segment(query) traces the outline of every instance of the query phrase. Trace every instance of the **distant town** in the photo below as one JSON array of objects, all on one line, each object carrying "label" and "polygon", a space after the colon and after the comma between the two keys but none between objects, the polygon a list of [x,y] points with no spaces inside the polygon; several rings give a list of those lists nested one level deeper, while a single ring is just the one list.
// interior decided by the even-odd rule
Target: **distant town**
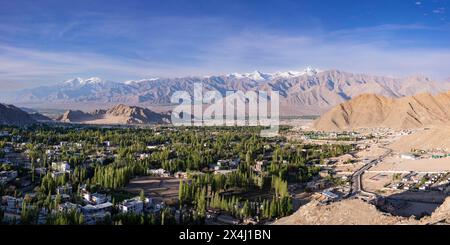
[{"label": "distant town", "polygon": [[[341,181],[321,168],[328,158],[341,156],[349,153],[355,148],[351,145],[319,145],[305,144],[299,141],[289,141],[283,136],[276,138],[259,138],[259,128],[222,128],[218,127],[198,128],[175,128],[164,126],[141,127],[72,125],[67,124],[15,127],[2,126],[0,130],[1,217],[4,224],[152,224],[160,225],[173,224],[265,224],[292,213],[295,207],[294,192],[334,186]],[[325,190],[324,197],[332,199],[337,195]]]}]

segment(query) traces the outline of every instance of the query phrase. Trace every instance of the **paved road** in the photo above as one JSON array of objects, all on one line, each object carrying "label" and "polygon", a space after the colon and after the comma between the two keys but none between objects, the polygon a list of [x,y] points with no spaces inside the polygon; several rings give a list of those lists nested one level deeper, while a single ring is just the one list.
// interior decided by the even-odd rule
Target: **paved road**
[{"label": "paved road", "polygon": [[370,169],[374,165],[379,162],[381,161],[390,154],[391,154],[393,150],[385,147],[380,147],[388,150],[384,154],[379,156],[378,158],[374,159],[355,172],[352,176],[351,181],[351,189],[350,196],[354,196],[359,194],[363,192],[363,193],[370,194],[375,194],[373,193],[367,192],[363,190],[362,183],[362,176],[366,170]]}]

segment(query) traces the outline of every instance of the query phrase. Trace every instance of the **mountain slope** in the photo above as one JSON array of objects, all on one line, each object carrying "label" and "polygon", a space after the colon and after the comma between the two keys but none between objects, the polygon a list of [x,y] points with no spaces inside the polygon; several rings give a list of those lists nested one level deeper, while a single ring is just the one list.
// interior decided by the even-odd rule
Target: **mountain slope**
[{"label": "mountain slope", "polygon": [[236,74],[202,77],[166,78],[156,78],[133,81],[127,81],[123,83],[107,81],[97,78],[91,78],[84,80],[80,78],[73,79],[53,86],[47,86],[23,90],[4,98],[11,102],[29,105],[44,104],[47,109],[56,106],[71,108],[77,107],[66,105],[91,105],[95,103],[110,106],[120,103],[145,107],[166,106],[170,104],[170,97],[177,91],[188,91],[192,96],[194,83],[202,83],[205,91],[216,90],[224,96],[228,90],[239,90],[244,92],[258,90],[273,91],[280,91],[280,110],[282,115],[294,115],[319,114],[338,104],[364,93],[373,93],[394,98],[425,92],[436,93],[450,89],[447,83],[438,83],[422,76],[417,76],[405,78],[396,78],[350,73],[336,70],[320,71],[309,68],[303,71],[280,72],[271,74],[257,71],[245,74]]},{"label": "mountain slope", "polygon": [[169,116],[162,114],[154,112],[146,108],[125,105],[123,104],[119,104],[107,110],[97,110],[91,113],[87,113],[77,110],[76,111],[70,110],[65,112],[64,114],[57,118],[58,121],[72,123],[104,124],[161,124],[170,122]]},{"label": "mountain slope", "polygon": [[30,125],[36,123],[36,121],[27,113],[16,107],[12,105],[0,104],[0,125],[8,125],[23,126]]},{"label": "mountain slope", "polygon": [[30,117],[36,121],[41,122],[48,122],[52,121],[52,119],[42,114],[35,112],[33,113],[29,113]]},{"label": "mountain slope", "polygon": [[450,122],[450,92],[438,94],[434,96],[429,93],[423,93],[411,96],[394,99],[372,94],[363,94],[347,102],[341,104],[333,108],[315,121],[314,127],[319,130],[331,131],[336,130],[350,130],[360,128],[377,128],[381,127],[394,128],[416,128],[427,127],[435,125],[442,125]]},{"label": "mountain slope", "polygon": [[57,118],[57,121],[70,123],[71,122],[81,122],[85,121],[94,120],[96,117],[94,115],[78,110],[68,110],[62,115]]}]

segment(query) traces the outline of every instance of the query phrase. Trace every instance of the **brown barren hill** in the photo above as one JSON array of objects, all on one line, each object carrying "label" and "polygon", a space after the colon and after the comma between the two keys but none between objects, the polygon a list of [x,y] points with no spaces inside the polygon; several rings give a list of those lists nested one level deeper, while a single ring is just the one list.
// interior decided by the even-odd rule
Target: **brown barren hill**
[{"label": "brown barren hill", "polygon": [[450,126],[435,126],[437,127],[432,127],[422,130],[420,130],[410,135],[404,136],[397,140],[392,143],[389,147],[397,151],[404,152],[408,152],[414,149],[419,150],[424,150],[428,151],[439,150],[450,151]]},{"label": "brown barren hill", "polygon": [[93,123],[101,123],[124,124],[156,124],[169,123],[169,118],[165,115],[158,113],[152,111],[146,108],[131,106],[120,104],[109,109],[103,114],[97,115],[98,119],[93,121]]},{"label": "brown barren hill", "polygon": [[62,115],[57,118],[57,121],[69,123],[77,122],[81,122],[94,119],[94,116],[88,113],[78,110],[68,110]]},{"label": "brown barren hill", "polygon": [[[275,225],[408,225],[429,224],[450,223],[450,197],[447,197],[443,203],[429,216],[426,216],[418,220],[413,217],[404,217],[396,216],[379,211],[375,206],[359,199],[348,199],[326,205],[320,204],[319,202],[314,200],[298,209],[294,214],[280,219],[273,223]],[[449,187],[446,191],[450,191]]]},{"label": "brown barren hill", "polygon": [[442,125],[450,122],[450,92],[446,92],[434,96],[429,93],[423,93],[412,96],[404,97],[397,99],[388,98],[383,96],[372,94],[364,94],[333,108],[315,121],[314,128],[318,130],[329,131],[351,130],[361,128],[386,128],[403,129],[428,127],[434,125]]},{"label": "brown barren hill", "polygon": [[107,110],[96,110],[90,113],[86,113],[81,111],[72,111],[70,110],[66,112],[58,118],[58,121],[65,122],[71,122],[91,124],[159,124],[170,123],[169,116],[165,115],[166,114],[157,113],[148,109],[134,106],[130,106],[122,104],[119,104]]},{"label": "brown barren hill", "polygon": [[276,225],[388,225],[397,224],[408,220],[404,218],[391,216],[383,213],[377,210],[376,207],[361,200],[357,199],[349,199],[327,205],[322,205],[317,201],[313,201],[303,206],[292,215],[281,219],[273,223]]}]

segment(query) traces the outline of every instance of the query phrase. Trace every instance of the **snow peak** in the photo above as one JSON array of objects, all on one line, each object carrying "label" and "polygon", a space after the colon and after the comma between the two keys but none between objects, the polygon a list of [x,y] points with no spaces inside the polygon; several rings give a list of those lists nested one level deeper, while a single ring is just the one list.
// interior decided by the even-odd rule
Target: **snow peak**
[{"label": "snow peak", "polygon": [[193,231],[189,231],[189,229],[188,229],[184,232],[180,232],[179,239],[182,240],[206,240],[207,243],[211,242],[214,232],[207,232]]}]

